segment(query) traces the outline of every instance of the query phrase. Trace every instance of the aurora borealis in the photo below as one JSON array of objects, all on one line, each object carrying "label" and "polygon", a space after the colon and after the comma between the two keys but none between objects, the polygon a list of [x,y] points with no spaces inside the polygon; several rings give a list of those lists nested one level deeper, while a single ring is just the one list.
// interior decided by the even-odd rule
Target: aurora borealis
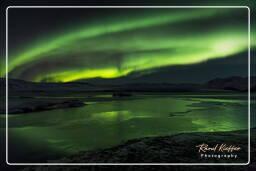
[{"label": "aurora borealis", "polygon": [[[222,8],[198,9],[175,9],[171,8],[159,9],[128,9],[130,8],[116,9],[107,8],[101,9],[85,9],[80,9],[86,11],[85,18],[80,17],[79,22],[74,22],[74,25],[59,27],[50,34],[50,30],[44,30],[44,33],[37,35],[37,40],[33,40],[12,46],[13,39],[9,41],[9,46],[14,48],[9,48],[9,55],[8,68],[10,77],[32,81],[41,82],[66,82],[97,77],[104,78],[115,78],[125,76],[135,72],[148,74],[156,71],[156,69],[180,65],[188,65],[200,63],[214,59],[228,58],[240,53],[246,52],[248,48],[248,10],[245,8],[232,8],[228,9]],[[31,10],[29,9],[15,9],[9,9],[9,18],[10,22],[12,18],[12,11]],[[1,76],[5,75],[4,67],[1,71]],[[252,48],[256,45],[252,40]],[[12,27],[8,32],[12,34]],[[48,9],[41,9],[47,11]]]},{"label": "aurora borealis", "polygon": [[[188,8],[180,6],[176,8],[162,6],[157,8],[152,7],[113,7],[59,7],[38,7],[42,5],[57,5],[53,2],[23,3],[13,4],[16,8],[9,8],[7,18],[8,29],[7,58],[8,67],[5,67],[5,48],[0,55],[0,78],[2,90],[0,114],[1,121],[7,125],[1,128],[3,137],[1,143],[8,153],[2,156],[10,163],[39,163],[47,161],[56,161],[66,156],[79,154],[83,151],[110,148],[124,143],[129,140],[147,137],[169,136],[171,141],[172,135],[183,133],[186,138],[189,132],[199,132],[198,135],[207,135],[201,132],[214,132],[213,143],[216,137],[221,139],[226,132],[250,128],[249,124],[255,106],[255,64],[256,40],[252,33],[249,43],[248,21],[248,10],[247,6],[234,6],[240,4],[218,1],[210,2],[176,1],[175,5],[235,5],[231,7]],[[172,149],[165,148],[159,159],[172,159]],[[251,33],[256,31],[254,19],[255,15],[252,11],[256,9],[253,5],[249,5],[251,12]],[[251,44],[251,74],[248,65],[248,44]],[[40,5],[36,8],[18,8],[18,5]],[[247,145],[246,134],[242,134],[243,142]],[[78,5],[75,0],[64,5]],[[101,5],[96,0],[90,5]],[[189,162],[198,161],[188,157]],[[77,163],[91,163],[87,161],[78,161]],[[153,156],[160,154],[157,149]],[[1,33],[5,33],[3,24]],[[232,141],[236,142],[237,138],[233,137]],[[185,147],[177,147],[185,151]],[[247,4],[241,1],[241,5]],[[190,156],[196,156],[191,152]]]}]

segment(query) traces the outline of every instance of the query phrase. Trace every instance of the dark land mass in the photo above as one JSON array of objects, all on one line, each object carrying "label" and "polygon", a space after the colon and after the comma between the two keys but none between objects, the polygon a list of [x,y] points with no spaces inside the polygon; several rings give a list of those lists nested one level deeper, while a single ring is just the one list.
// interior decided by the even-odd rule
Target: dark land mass
[{"label": "dark land mass", "polygon": [[[11,114],[17,114],[34,112],[41,111],[57,109],[64,108],[79,107],[87,105],[83,102],[79,100],[42,100],[34,99],[36,100],[31,100],[26,102],[22,101],[23,103],[16,106],[12,106],[12,107],[8,109],[8,113]],[[5,110],[1,109],[0,108],[0,113],[5,113]]]},{"label": "dark land mass", "polygon": [[[183,133],[169,136],[151,137],[130,140],[123,144],[112,148],[92,151],[87,151],[81,152],[75,155],[69,156],[57,161],[47,161],[50,163],[198,163],[199,161],[202,163],[248,163],[248,130],[239,130],[241,131],[217,132],[211,132]],[[171,170],[178,170],[182,167],[182,170],[208,170],[213,171],[220,167],[224,170],[247,170],[249,166],[236,166],[232,166],[165,166],[132,166],[122,167],[123,171],[137,170],[140,171],[145,169],[150,170],[166,169],[171,168]],[[209,147],[217,144],[221,145],[224,141],[227,146],[233,145],[241,148],[239,151],[223,152],[217,150],[214,152],[205,152],[208,154],[230,154],[237,155],[237,158],[201,158],[201,154],[204,154],[204,152],[199,153],[199,148],[197,146],[203,143],[207,143]],[[111,170],[115,171],[119,171],[121,166],[36,166],[38,167],[29,167],[24,169],[23,171],[59,171],[66,170],[64,171],[87,170],[102,170],[111,167]],[[255,162],[256,150],[256,137],[254,133],[251,137],[251,160]],[[250,132],[256,131],[254,127]],[[252,166],[250,166],[252,170],[256,168]]]},{"label": "dark land mass", "polygon": [[[203,84],[189,84],[151,83],[153,84],[145,83],[118,85],[98,85],[82,82],[54,83],[37,83],[14,79],[8,79],[8,99],[9,97],[8,110],[8,114],[16,114],[34,112],[54,109],[84,106],[86,101],[95,101],[118,100],[136,98],[138,98],[132,95],[143,94],[149,94],[153,95],[162,94],[162,95],[179,93],[204,94],[217,93],[221,94],[230,93],[248,93],[248,77],[230,77],[228,78],[217,78],[209,81]],[[6,80],[2,78],[0,81],[1,96],[0,100],[1,104],[0,109],[0,114],[5,114],[5,88]],[[254,92],[256,88],[256,77],[251,77],[251,92]],[[101,94],[108,95],[108,98],[96,96]]]},{"label": "dark land mass", "polygon": [[[13,79],[9,79],[8,82],[9,95],[17,93],[27,92],[40,93],[48,93],[50,94],[54,92],[88,92],[228,92],[233,91],[240,92],[244,92],[248,91],[248,77],[229,77],[227,78],[217,78],[209,81],[203,84],[197,84],[185,83],[181,84],[163,83],[138,83],[119,85],[96,85],[88,83],[82,82],[53,83],[40,83],[30,82],[22,80]],[[251,85],[252,91],[255,91],[256,81],[256,77],[251,77]],[[2,91],[5,87],[5,79],[1,78],[0,81],[0,87]]]},{"label": "dark land mass", "polygon": [[[217,78],[209,81],[205,84],[204,85],[205,87],[210,88],[217,89],[230,90],[243,92],[247,92],[248,90],[248,77],[229,77],[227,78]],[[256,77],[251,77],[250,82],[251,82],[250,89],[251,87],[251,92],[255,92],[256,82]]]}]

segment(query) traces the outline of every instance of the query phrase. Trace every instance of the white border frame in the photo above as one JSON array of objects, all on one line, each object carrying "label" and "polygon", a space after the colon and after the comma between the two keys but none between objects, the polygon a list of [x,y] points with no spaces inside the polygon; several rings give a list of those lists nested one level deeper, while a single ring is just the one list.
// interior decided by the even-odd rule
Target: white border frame
[{"label": "white border frame", "polygon": [[[9,165],[246,165],[250,164],[250,8],[247,6],[8,6],[6,9],[6,163]],[[248,11],[248,162],[246,163],[9,163],[8,160],[8,10],[11,8],[246,8]]]}]

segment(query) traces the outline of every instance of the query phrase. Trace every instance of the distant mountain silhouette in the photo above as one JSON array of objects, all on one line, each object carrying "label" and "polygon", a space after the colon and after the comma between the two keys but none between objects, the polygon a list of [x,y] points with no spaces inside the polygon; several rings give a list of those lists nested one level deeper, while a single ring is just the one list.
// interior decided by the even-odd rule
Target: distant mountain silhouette
[{"label": "distant mountain silhouette", "polygon": [[[8,79],[8,89],[11,91],[32,91],[30,92],[37,91],[46,91],[44,92],[51,91],[66,91],[70,90],[74,91],[78,90],[79,91],[90,89],[93,89],[98,86],[84,82],[77,82],[59,83],[46,83],[42,82],[36,83],[38,82],[33,82],[16,79]],[[5,89],[6,79],[4,78],[0,78],[0,88],[1,90]]]},{"label": "distant mountain silhouette", "polygon": [[[204,86],[208,88],[215,89],[231,90],[236,91],[248,91],[248,77],[237,77],[233,76],[235,77],[222,78],[218,78],[208,81]],[[251,83],[251,91],[255,91],[256,81],[256,77],[251,77],[250,81]]]},{"label": "distant mountain silhouette", "polygon": [[[83,92],[90,91],[97,91],[112,92],[121,91],[126,92],[124,91],[131,92],[202,92],[215,91],[213,90],[220,91],[233,91],[244,92],[248,91],[248,77],[240,77],[232,76],[234,77],[222,78],[217,78],[209,81],[204,84],[197,84],[185,83],[181,84],[159,83],[138,83],[119,85],[96,85],[84,82],[79,82],[57,83],[38,83],[21,80],[15,79],[8,79],[8,89],[11,91],[32,91],[30,92],[37,91],[43,92],[56,91],[85,91]],[[256,85],[256,77],[251,77],[251,91],[255,93]],[[5,79],[0,77],[0,86],[1,90],[5,90]]]}]

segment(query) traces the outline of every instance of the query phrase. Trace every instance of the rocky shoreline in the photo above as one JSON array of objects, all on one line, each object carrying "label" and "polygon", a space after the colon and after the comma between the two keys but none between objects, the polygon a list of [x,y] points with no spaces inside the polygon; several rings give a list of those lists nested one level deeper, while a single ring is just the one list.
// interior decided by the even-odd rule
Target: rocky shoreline
[{"label": "rocky shoreline", "polygon": [[[214,132],[183,133],[174,135],[155,137],[149,137],[131,140],[121,145],[111,148],[92,151],[87,151],[81,152],[75,155],[69,156],[57,161],[47,161],[50,163],[160,163],[158,164],[165,163],[247,163],[248,159],[248,141],[247,130],[239,130],[241,131]],[[60,171],[64,169],[67,171],[76,170],[100,170],[108,166],[92,166],[88,167],[78,166],[39,166],[37,167],[29,167],[24,169],[23,171]],[[196,146],[203,143],[208,144],[209,147],[218,144],[225,144],[228,146],[233,145],[241,148],[241,150],[229,152],[227,151],[203,152],[199,152],[199,150]],[[255,144],[256,146],[256,136],[251,136],[251,160],[255,161],[256,151]],[[225,157],[219,158],[202,157],[201,154],[237,155],[237,158],[223,158]],[[129,166],[121,170],[144,170],[142,167],[136,166]],[[224,166],[233,170],[243,170],[246,166]],[[206,166],[194,166],[192,167],[187,167],[188,170],[199,170]],[[114,165],[110,170],[119,170],[120,168]],[[215,166],[211,166],[206,170],[215,170]],[[181,166],[172,166],[174,170],[179,168]],[[250,130],[255,131],[256,127]],[[158,166],[155,166],[149,168],[153,168]]]},{"label": "rocky shoreline", "polygon": [[[9,107],[8,112],[8,114],[20,114],[33,112],[37,112],[50,110],[68,108],[75,107],[79,107],[87,105],[82,101],[80,100],[41,100],[32,100],[31,102],[22,104],[22,105],[13,106]],[[1,114],[5,114],[5,109],[1,109],[0,112]]]}]

